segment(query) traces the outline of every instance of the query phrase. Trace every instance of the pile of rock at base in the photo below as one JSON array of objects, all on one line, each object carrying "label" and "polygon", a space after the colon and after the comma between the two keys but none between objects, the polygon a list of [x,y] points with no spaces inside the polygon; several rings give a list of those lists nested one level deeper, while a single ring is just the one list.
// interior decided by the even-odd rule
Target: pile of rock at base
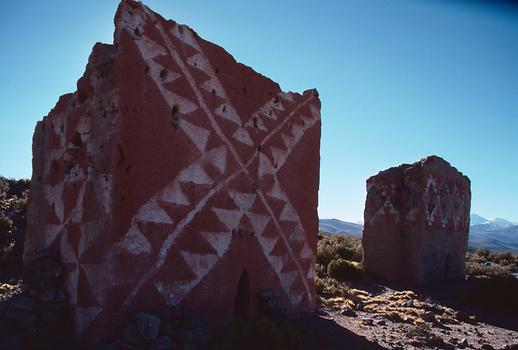
[{"label": "pile of rock at base", "polygon": [[158,350],[181,349],[195,350],[204,348],[208,346],[211,340],[211,336],[208,328],[208,324],[205,318],[193,315],[190,311],[180,306],[173,306],[156,313],[150,313],[142,312],[135,314],[134,318],[123,328],[119,338],[113,341],[99,346],[94,349],[99,350],[140,349]]},{"label": "pile of rock at base", "polygon": [[25,263],[21,293],[14,295],[0,303],[0,349],[44,349],[79,348],[74,343],[70,324],[67,320],[67,295],[61,287],[63,268],[58,258],[48,253]]}]

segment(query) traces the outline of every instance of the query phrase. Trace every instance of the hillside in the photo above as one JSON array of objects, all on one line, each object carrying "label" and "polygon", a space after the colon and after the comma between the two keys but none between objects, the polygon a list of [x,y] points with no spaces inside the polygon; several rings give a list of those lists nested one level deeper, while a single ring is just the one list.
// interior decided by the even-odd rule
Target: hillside
[{"label": "hillside", "polygon": [[[468,245],[470,249],[486,249],[497,252],[510,252],[514,254],[518,254],[518,225],[508,220],[500,218],[491,219],[487,219],[476,214],[471,214],[471,220],[470,233]],[[363,226],[358,224],[343,221],[336,219],[321,219],[319,225],[320,231],[332,233],[344,234],[345,233],[355,236],[361,236],[363,231]]]}]

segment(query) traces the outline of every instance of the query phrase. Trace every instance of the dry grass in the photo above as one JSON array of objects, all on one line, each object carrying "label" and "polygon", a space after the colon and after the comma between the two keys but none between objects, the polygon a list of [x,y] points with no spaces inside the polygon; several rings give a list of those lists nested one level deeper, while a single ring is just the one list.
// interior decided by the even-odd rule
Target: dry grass
[{"label": "dry grass", "polygon": [[438,326],[448,324],[457,324],[463,321],[475,321],[475,317],[462,314],[450,308],[423,300],[417,294],[412,291],[394,291],[386,294],[374,296],[365,291],[356,289],[349,289],[341,296],[337,296],[323,300],[324,304],[338,311],[342,311],[347,309],[358,310],[383,316],[387,319],[396,322],[405,323],[416,326],[424,325],[431,326]]}]

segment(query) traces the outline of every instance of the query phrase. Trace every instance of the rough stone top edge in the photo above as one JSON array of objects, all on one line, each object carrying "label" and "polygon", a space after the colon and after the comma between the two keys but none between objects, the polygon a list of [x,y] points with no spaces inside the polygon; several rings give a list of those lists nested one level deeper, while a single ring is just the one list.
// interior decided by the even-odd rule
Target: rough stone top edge
[{"label": "rough stone top edge", "polygon": [[453,172],[457,173],[458,176],[461,177],[470,184],[471,182],[469,178],[443,158],[436,155],[431,155],[423,158],[412,164],[404,163],[398,166],[391,167],[387,169],[383,170],[372,176],[367,179],[366,182],[368,184],[374,181],[380,177],[392,175],[394,176],[399,171],[402,175],[416,168],[424,169],[434,163],[438,162],[442,166],[449,169]]},{"label": "rough stone top edge", "polygon": [[[315,88],[308,89],[302,92],[289,91],[285,91],[281,88],[280,84],[269,77],[257,71],[250,66],[235,59],[233,55],[226,49],[215,42],[209,41],[200,36],[193,28],[188,25],[181,23],[177,22],[173,19],[168,19],[159,14],[149,7],[143,2],[138,0],[137,0],[121,0],[117,8],[116,13],[114,20],[115,27],[115,33],[117,30],[117,20],[116,22],[117,15],[123,8],[123,6],[131,6],[132,8],[139,7],[140,10],[145,11],[145,9],[153,13],[160,19],[166,22],[171,21],[178,24],[178,25],[191,31],[197,39],[210,44],[216,46],[224,51],[232,58],[235,63],[248,69],[253,73],[261,77],[270,81],[278,87],[280,92],[287,93],[291,93],[299,96],[303,96],[309,93],[314,94],[312,95],[319,99],[319,94],[317,89]],[[115,43],[115,36],[114,38],[114,45]]]},{"label": "rough stone top edge", "polygon": [[[114,38],[112,43],[96,42],[93,46],[89,56],[91,58],[93,54],[97,46],[115,46],[116,42],[117,22],[117,14],[121,11],[123,6],[130,6],[135,9],[135,5],[143,11],[146,8],[164,21],[169,21],[145,5],[142,1],[132,0],[120,0],[114,16]],[[274,84],[278,86],[280,92],[291,93],[299,96],[303,96],[307,94],[313,94],[320,102],[318,90],[315,88],[306,90],[301,93],[292,91],[283,91],[279,83],[264,75],[247,65],[236,60],[226,49],[215,43],[211,42],[210,43],[220,48],[233,58],[236,64],[240,65],[249,69],[254,73],[264,78],[269,80]],[[60,95],[55,105],[51,109],[48,114],[44,115],[36,124],[36,129],[39,124],[46,121],[51,116],[52,116],[60,104],[64,104],[76,95],[79,89],[77,85],[80,79],[87,74],[87,69],[90,58],[89,58],[83,75],[76,80],[76,90],[73,92],[68,92]],[[208,41],[199,36],[197,32],[187,25],[178,23],[179,25],[189,29],[198,39],[208,43]]]}]

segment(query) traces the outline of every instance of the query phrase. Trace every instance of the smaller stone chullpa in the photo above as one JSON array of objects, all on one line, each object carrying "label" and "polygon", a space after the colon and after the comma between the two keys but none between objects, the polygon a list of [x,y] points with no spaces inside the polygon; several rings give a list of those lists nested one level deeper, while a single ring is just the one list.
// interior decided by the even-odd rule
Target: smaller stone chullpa
[{"label": "smaller stone chullpa", "polygon": [[364,263],[366,270],[390,281],[417,284],[462,279],[465,275],[465,255],[467,250],[471,193],[469,179],[440,157],[430,156],[411,165],[406,164],[383,171],[367,180],[367,196],[364,215],[365,224],[363,237]]}]

